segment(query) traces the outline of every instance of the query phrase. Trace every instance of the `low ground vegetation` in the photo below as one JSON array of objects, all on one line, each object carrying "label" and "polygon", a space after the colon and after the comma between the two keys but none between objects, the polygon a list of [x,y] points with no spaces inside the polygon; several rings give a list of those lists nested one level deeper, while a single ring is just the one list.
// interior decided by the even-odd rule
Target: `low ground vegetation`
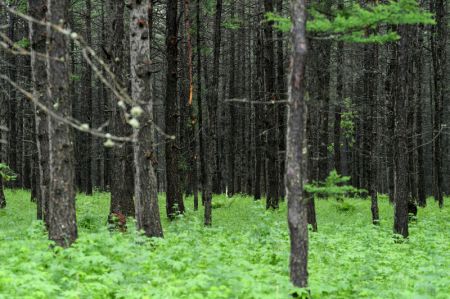
[{"label": "low ground vegetation", "polygon": [[[109,194],[97,193],[90,197],[79,195],[77,199],[78,219],[80,237],[72,247],[65,250],[57,248],[49,249],[49,241],[41,223],[35,220],[35,205],[29,201],[29,192],[7,190],[8,207],[0,212],[0,298],[222,298],[286,298],[293,290],[289,277],[289,239],[286,221],[286,207],[283,203],[279,211],[266,211],[263,202],[254,202],[250,197],[238,196],[231,199],[221,196],[215,197],[214,222],[212,229],[203,227],[202,209],[197,212],[190,210],[174,222],[163,222],[166,239],[149,239],[141,236],[134,231],[135,226],[130,224],[126,233],[108,231],[106,221],[109,209]],[[450,212],[448,207],[440,210],[432,199],[426,209],[419,209],[417,221],[411,224],[411,233],[408,241],[397,243],[392,236],[393,208],[385,197],[380,202],[381,225],[377,227],[370,225],[370,201],[347,198],[343,203],[332,200],[320,200],[316,201],[319,232],[310,234],[309,272],[311,293],[316,298],[450,298]],[[164,211],[164,199],[161,195],[161,211]],[[192,207],[192,199],[188,198],[185,204]]]}]

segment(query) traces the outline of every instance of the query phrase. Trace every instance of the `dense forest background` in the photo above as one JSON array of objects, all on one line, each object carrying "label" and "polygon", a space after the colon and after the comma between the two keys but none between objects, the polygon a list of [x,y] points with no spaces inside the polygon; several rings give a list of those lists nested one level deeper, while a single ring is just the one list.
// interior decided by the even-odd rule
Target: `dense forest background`
[{"label": "dense forest background", "polygon": [[[37,218],[45,221],[51,239],[66,247],[77,238],[74,193],[93,194],[97,192],[111,192],[108,221],[124,229],[127,217],[136,217],[137,226],[149,236],[163,236],[156,192],[166,194],[165,215],[172,221],[187,210],[185,199],[192,196],[192,210],[204,206],[204,225],[213,226],[213,195],[250,196],[257,200],[264,199],[266,210],[277,210],[291,193],[301,199],[301,206],[305,211],[289,218],[291,236],[298,235],[297,245],[304,246],[306,231],[295,231],[293,220],[305,216],[313,231],[318,229],[314,200],[337,194],[345,182],[351,185],[344,196],[370,198],[371,223],[379,225],[378,194],[386,194],[395,207],[394,232],[408,237],[408,219],[417,214],[417,206],[425,207],[431,195],[442,209],[445,195],[450,193],[450,138],[449,71],[448,4],[446,0],[396,1],[329,1],[239,0],[204,0],[130,1],[107,0],[21,1],[0,1],[0,164],[4,170],[0,182],[0,208],[8,205],[3,189],[30,189],[32,201],[37,203]],[[306,286],[306,264],[291,258],[291,268],[298,262],[300,276],[290,276],[296,286]],[[287,180],[307,187],[299,193]],[[51,200],[53,195],[60,196],[60,207]],[[303,52],[297,46],[308,44],[308,52]],[[300,16],[308,10],[308,23]],[[290,169],[298,170],[300,177],[294,177]],[[302,110],[294,112],[296,99]],[[304,253],[308,247],[291,249]],[[295,140],[285,136],[301,136]]]}]

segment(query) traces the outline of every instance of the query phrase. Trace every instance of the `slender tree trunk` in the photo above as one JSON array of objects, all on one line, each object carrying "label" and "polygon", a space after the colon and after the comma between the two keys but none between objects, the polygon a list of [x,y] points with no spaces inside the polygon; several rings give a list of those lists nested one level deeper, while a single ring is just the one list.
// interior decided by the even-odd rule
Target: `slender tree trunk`
[{"label": "slender tree trunk", "polygon": [[[35,116],[36,138],[38,157],[38,186],[39,188],[37,202],[37,219],[44,219],[48,228],[48,213],[49,189],[50,179],[49,156],[49,119],[45,112],[35,107]],[[37,57],[37,53],[46,53],[46,28],[33,22],[29,22],[29,27],[31,46],[31,63],[33,86],[33,93],[35,98],[45,105],[49,105],[49,99],[46,93],[47,83],[46,62],[44,59]],[[45,20],[47,11],[46,0],[34,1],[28,0],[28,14],[35,19],[41,21]]]},{"label": "slender tree trunk", "polygon": [[[75,190],[73,185],[74,179],[74,150],[71,130],[68,126],[57,120],[51,118],[49,127],[50,163],[49,228],[49,239],[55,241],[57,245],[64,247],[70,246],[77,238],[77,230],[75,204]],[[72,108],[69,91],[69,48],[67,36],[57,32],[49,26],[47,28],[47,49],[48,57],[47,62],[48,96],[57,112],[64,117],[70,117],[72,114]],[[65,27],[67,26],[69,8],[70,4],[70,0],[48,0],[47,5],[47,20],[52,23]]]},{"label": "slender tree trunk", "polygon": [[190,184],[194,197],[194,211],[198,210],[198,182],[197,159],[197,136],[196,132],[197,120],[193,103],[193,94],[194,90],[193,73],[192,47],[191,26],[190,6],[191,4],[190,0],[184,0],[184,6],[186,42],[187,66],[188,70],[189,92],[189,96],[187,106],[190,120],[190,124],[188,126],[189,158],[188,156],[190,168],[189,173]]},{"label": "slender tree trunk", "polygon": [[[254,200],[261,200],[261,191],[262,187],[261,180],[261,175],[263,168],[263,140],[262,136],[264,128],[263,127],[263,119],[264,109],[263,105],[259,104],[255,107],[256,120],[255,127],[255,145],[256,149],[255,156],[255,181]],[[263,80],[262,51],[262,40],[261,33],[258,29],[256,40],[255,54],[256,58],[256,67],[255,86],[255,90],[259,92],[256,93],[256,98],[260,100],[260,92],[263,88]]]},{"label": "slender tree trunk", "polygon": [[[268,187],[267,194],[266,209],[278,209],[279,195],[278,146],[278,120],[277,105],[272,104],[267,106],[266,123],[266,132],[265,132],[267,140],[266,148],[267,160],[267,168]],[[264,28],[264,57],[265,99],[267,103],[278,99],[275,90],[275,76],[274,72],[275,68],[274,61],[274,50],[273,27],[273,22],[266,22]],[[272,0],[264,0],[264,7],[265,13],[270,13],[274,11]]]},{"label": "slender tree trunk", "polygon": [[203,100],[202,93],[202,64],[201,45],[202,47],[201,38],[201,10],[200,1],[202,0],[197,0],[196,5],[196,40],[197,48],[196,46],[197,62],[196,68],[197,78],[197,97],[198,107],[199,127],[200,131],[199,135],[200,159],[201,185],[202,183],[202,204],[204,205],[207,195],[206,185],[208,175],[207,171],[207,167],[206,146],[206,123]]},{"label": "slender tree trunk", "polygon": [[[8,139],[9,147],[7,152],[8,156],[9,166],[13,171],[18,172],[19,167],[17,161],[18,129],[17,122],[18,118],[17,116],[19,111],[17,106],[18,106],[16,89],[13,87],[9,87],[9,114],[9,124],[8,126],[9,130]],[[7,54],[8,59],[7,60],[9,65],[8,70],[8,75],[11,81],[17,82],[17,58],[15,54]],[[8,37],[12,42],[16,42],[16,17],[13,13],[8,13]],[[20,178],[17,180],[8,185],[14,187],[19,186]],[[14,6],[11,8],[16,9],[16,7]]]},{"label": "slender tree trunk", "polygon": [[[236,103],[228,103],[229,109],[229,134],[228,141],[229,145],[228,162],[228,196],[231,197],[235,194],[235,186],[236,182],[235,175],[235,165],[236,161],[235,160],[237,149],[236,134],[237,136],[236,124],[238,120],[236,113]],[[235,75],[236,71],[236,65],[235,61],[236,55],[236,47],[235,30],[230,30],[230,39],[229,43],[230,47],[229,54],[230,55],[229,60],[230,67],[229,80],[229,98],[232,99],[236,98],[236,79]],[[231,19],[235,19],[235,13],[236,5],[235,1],[232,1],[231,6]]]},{"label": "slender tree trunk", "polygon": [[408,227],[408,203],[409,199],[408,176],[408,159],[407,136],[407,103],[408,99],[407,94],[406,80],[408,63],[407,51],[409,44],[408,28],[403,24],[398,31],[402,37],[393,54],[397,57],[396,78],[396,86],[399,90],[395,98],[395,108],[396,112],[394,133],[395,139],[395,182],[396,188],[394,204],[395,204],[394,219],[394,233],[400,234],[405,238],[409,236]]},{"label": "slender tree trunk", "polygon": [[[279,196],[283,201],[285,197],[285,177],[286,133],[286,106],[282,104],[278,106],[278,114],[279,134],[278,138],[279,146],[279,151],[278,155],[279,163]],[[284,59],[284,33],[278,30],[277,33],[277,97],[281,100],[286,100],[285,68]],[[276,5],[277,13],[283,16],[283,0],[277,0]]]},{"label": "slender tree trunk", "polygon": [[397,89],[396,82],[393,82],[392,78],[395,78],[396,74],[395,70],[396,64],[396,45],[391,45],[393,46],[388,46],[388,48],[390,59],[386,77],[385,85],[386,99],[386,111],[387,109],[386,118],[387,130],[388,134],[387,141],[387,148],[386,152],[387,156],[388,172],[388,187],[389,199],[390,203],[394,203],[396,195],[395,194],[396,188],[395,181],[395,158],[394,160],[395,152],[395,120],[396,114],[395,103],[395,99],[398,95],[397,94]]},{"label": "slender tree trunk", "polygon": [[[86,133],[81,135],[81,148],[82,153],[81,160],[81,190],[88,195],[91,195],[93,190],[91,173],[92,155],[92,139],[91,135]],[[83,61],[82,95],[81,102],[82,111],[81,116],[82,122],[87,124],[92,128],[92,74],[90,65],[84,60]],[[86,43],[90,46],[92,45],[91,22],[91,0],[85,0],[85,9],[84,13],[85,29],[84,35]]]},{"label": "slender tree trunk", "polygon": [[[112,214],[128,216],[135,216],[135,209],[133,199],[133,191],[132,174],[133,163],[128,154],[128,147],[125,143],[125,145],[113,147],[109,152],[111,157],[109,165],[111,174],[110,179],[111,200],[110,209],[109,222],[112,222]],[[115,0],[106,0],[107,30],[107,44],[104,50],[107,62],[119,82],[124,82],[125,65],[126,63],[124,56],[125,52],[124,47],[125,32],[124,25],[124,2]],[[119,99],[110,92],[107,92],[108,100],[108,105],[111,112],[111,130],[112,134],[119,136],[129,135],[131,130],[125,122],[124,112],[118,105]],[[130,172],[131,174],[131,183],[130,180]]]},{"label": "slender tree trunk", "polygon": [[[344,101],[344,43],[340,40],[337,45],[337,50],[336,54],[337,58],[337,73],[336,94],[337,100],[335,105],[334,118],[334,165],[335,169],[338,174],[342,174],[341,163],[341,115],[342,111],[341,106]],[[339,1],[339,9],[343,9],[342,1]]]},{"label": "slender tree trunk", "polygon": [[291,1],[291,15],[293,23],[292,38],[293,51],[291,62],[290,90],[288,112],[286,175],[286,192],[288,203],[288,221],[290,232],[291,245],[290,266],[290,278],[294,285],[298,287],[307,287],[308,281],[308,272],[307,268],[308,252],[307,205],[307,198],[304,197],[303,188],[307,176],[306,169],[306,156],[307,152],[306,133],[306,106],[304,100],[304,89],[305,83],[304,78],[306,51],[307,53],[306,36],[306,3],[302,0]]},{"label": "slender tree trunk", "polygon": [[447,0],[434,0],[430,1],[431,11],[436,13],[436,25],[432,27],[432,31],[430,35],[430,40],[432,56],[433,69],[434,95],[433,99],[434,103],[433,144],[433,161],[434,171],[433,175],[434,181],[434,187],[433,191],[435,200],[438,202],[441,209],[444,201],[443,194],[443,176],[442,165],[443,161],[442,144],[442,129],[444,110],[445,89],[449,85],[446,80],[447,50],[446,46],[447,36]]},{"label": "slender tree trunk", "polygon": [[376,143],[377,137],[377,109],[377,86],[375,82],[377,82],[378,64],[378,45],[365,45],[365,52],[364,93],[367,100],[368,109],[365,122],[364,149],[363,155],[367,163],[365,170],[365,176],[367,180],[367,185],[371,201],[372,224],[379,225],[379,215],[376,183],[377,175]]},{"label": "slender tree trunk", "polygon": [[155,158],[155,154],[152,148],[154,131],[153,124],[153,103],[151,79],[150,34],[148,15],[152,8],[151,0],[132,0],[129,4],[131,9],[130,18],[130,52],[131,82],[132,98],[139,103],[142,103],[143,113],[139,118],[140,126],[134,130],[135,196],[135,203],[137,226],[137,230],[143,230],[146,236],[151,237],[163,237],[163,233],[160,218],[158,202],[157,185],[156,177],[153,165]]},{"label": "slender tree trunk", "polygon": [[166,211],[168,219],[173,219],[176,215],[184,213],[184,205],[182,195],[180,188],[179,167],[179,146],[177,131],[180,120],[180,113],[177,105],[178,95],[177,89],[178,89],[178,35],[178,0],[170,0],[167,2],[166,17],[166,26],[167,30],[166,47],[167,70],[166,79],[165,117],[166,133],[171,136],[165,146],[166,170]]},{"label": "slender tree trunk", "polygon": [[416,136],[417,136],[416,140],[417,162],[417,177],[416,179],[417,183],[418,205],[422,207],[426,206],[425,176],[424,161],[424,147],[422,135],[423,133],[423,106],[422,102],[423,92],[422,88],[423,72],[423,34],[419,31],[423,28],[419,27],[418,40],[415,52],[415,62],[417,75],[416,84],[417,91],[416,96]]},{"label": "slender tree trunk", "polygon": [[208,164],[209,169],[207,177],[206,186],[204,222],[206,226],[210,226],[212,223],[212,184],[211,177],[218,174],[213,170],[214,161],[215,157],[210,155],[213,153],[220,154],[216,151],[217,147],[217,107],[218,101],[220,65],[219,66],[220,57],[222,10],[222,0],[217,0],[214,24],[214,45],[213,43],[214,50],[212,84],[208,94],[208,122],[207,129],[209,140],[207,140],[209,155],[209,160],[205,158]]}]

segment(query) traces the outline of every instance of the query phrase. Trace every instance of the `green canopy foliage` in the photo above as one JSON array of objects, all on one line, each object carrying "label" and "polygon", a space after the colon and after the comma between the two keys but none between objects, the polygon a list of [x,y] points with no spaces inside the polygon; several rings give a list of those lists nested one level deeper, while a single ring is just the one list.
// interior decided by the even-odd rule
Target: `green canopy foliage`
[{"label": "green canopy foliage", "polygon": [[[400,38],[397,32],[387,28],[377,31],[380,26],[407,24],[434,24],[433,14],[423,10],[416,0],[398,0],[381,4],[362,6],[357,2],[343,9],[334,9],[329,13],[325,13],[313,6],[309,8],[308,12],[310,17],[307,24],[307,30],[317,36],[317,38],[332,38],[348,42],[361,43],[384,43],[397,40]],[[274,22],[274,27],[278,30],[285,32],[289,31],[291,27],[291,20],[287,17],[281,16],[274,13],[267,13],[266,20]]]}]

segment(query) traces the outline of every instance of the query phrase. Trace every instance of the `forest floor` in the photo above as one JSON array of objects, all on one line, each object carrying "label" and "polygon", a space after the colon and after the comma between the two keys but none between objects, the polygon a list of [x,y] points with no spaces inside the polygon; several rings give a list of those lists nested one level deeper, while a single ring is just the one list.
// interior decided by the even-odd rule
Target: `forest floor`
[{"label": "forest floor", "polygon": [[[133,223],[128,223],[128,233],[110,233],[105,226],[109,207],[109,194],[98,193],[90,197],[80,195],[77,199],[79,239],[69,250],[50,249],[41,223],[34,220],[35,204],[29,202],[29,192],[6,190],[8,205],[5,210],[0,210],[0,298],[241,298],[287,298],[292,290],[288,273],[289,245],[285,203],[277,212],[266,212],[262,202],[255,202],[249,197],[235,197],[231,200],[223,196],[214,197],[213,228],[204,228],[202,224],[203,209],[196,212],[189,208],[185,216],[171,223],[166,220],[164,202],[161,195],[161,209],[165,240],[149,240],[135,233]],[[392,235],[393,209],[386,199],[380,199],[381,226],[371,226],[370,201],[348,200],[343,204],[330,200],[321,200],[316,203],[319,232],[310,234],[309,270],[311,291],[314,298],[450,298],[450,207],[439,210],[433,199],[429,200],[427,208],[419,210],[417,222],[411,224],[409,241],[396,243]],[[191,208],[193,199],[187,198],[186,205]]]}]

